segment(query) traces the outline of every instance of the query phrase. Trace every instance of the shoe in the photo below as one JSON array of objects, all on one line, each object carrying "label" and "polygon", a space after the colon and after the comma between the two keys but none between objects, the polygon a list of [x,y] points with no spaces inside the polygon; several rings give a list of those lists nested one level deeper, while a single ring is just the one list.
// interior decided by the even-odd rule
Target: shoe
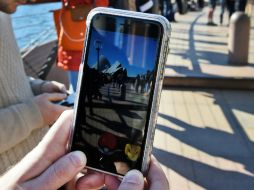
[{"label": "shoe", "polygon": [[213,22],[208,22],[207,25],[210,26],[217,26],[217,24]]}]

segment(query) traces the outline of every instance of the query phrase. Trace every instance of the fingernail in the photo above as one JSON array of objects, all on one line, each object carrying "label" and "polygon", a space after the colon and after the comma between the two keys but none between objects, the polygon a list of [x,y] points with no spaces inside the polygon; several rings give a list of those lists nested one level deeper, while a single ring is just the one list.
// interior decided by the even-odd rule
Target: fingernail
[{"label": "fingernail", "polygon": [[74,151],[76,152],[72,152],[71,159],[73,163],[76,167],[84,167],[86,164],[86,157],[84,153],[80,151]]},{"label": "fingernail", "polygon": [[140,185],[144,179],[143,180],[143,175],[137,170],[132,170],[128,172],[124,177],[122,182],[124,183],[128,183],[138,185]]}]

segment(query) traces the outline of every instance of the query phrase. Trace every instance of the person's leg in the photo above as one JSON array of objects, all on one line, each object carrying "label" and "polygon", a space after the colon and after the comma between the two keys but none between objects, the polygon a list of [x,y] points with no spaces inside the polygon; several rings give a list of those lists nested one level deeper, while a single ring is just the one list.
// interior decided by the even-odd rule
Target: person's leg
[{"label": "person's leg", "polygon": [[161,15],[165,16],[166,15],[165,10],[165,6],[163,5],[165,5],[164,1],[166,0],[160,0],[159,2],[159,6],[161,13]]},{"label": "person's leg", "polygon": [[247,0],[238,0],[239,2],[238,1],[237,11],[241,11],[244,12],[245,11],[246,3],[247,5]]},{"label": "person's leg", "polygon": [[70,86],[69,92],[70,90],[70,93],[72,93],[76,92],[77,85],[78,75],[78,71],[70,71],[68,72],[69,76]]},{"label": "person's leg", "polygon": [[229,20],[231,16],[235,11],[235,0],[226,0],[227,6],[229,13]]},{"label": "person's leg", "polygon": [[174,15],[175,13],[173,9],[173,4],[172,6],[171,0],[167,0],[163,3],[165,3],[166,9],[165,16],[168,20],[172,22],[176,22],[175,19]]},{"label": "person's leg", "polygon": [[198,7],[199,9],[203,9],[204,7],[204,0],[198,0]]},{"label": "person's leg", "polygon": [[213,15],[216,5],[216,0],[210,0],[210,8],[208,14],[208,21],[207,25],[212,26],[216,26],[216,25],[213,21]]},{"label": "person's leg", "polygon": [[224,23],[223,22],[223,17],[225,10],[225,4],[226,4],[225,0],[221,0],[221,7],[220,20],[220,24]]}]

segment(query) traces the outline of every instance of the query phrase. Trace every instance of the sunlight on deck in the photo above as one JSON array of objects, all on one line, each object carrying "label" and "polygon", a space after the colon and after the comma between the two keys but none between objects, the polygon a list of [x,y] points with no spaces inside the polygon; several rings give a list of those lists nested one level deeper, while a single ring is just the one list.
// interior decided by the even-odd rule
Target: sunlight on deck
[{"label": "sunlight on deck", "polygon": [[[253,26],[254,24],[253,18],[252,20],[249,49],[249,58],[248,65],[240,66],[228,65],[228,33],[229,31],[227,25],[229,23],[224,23],[224,25],[215,27],[206,27],[208,9],[206,8],[201,12],[190,12],[185,15],[176,15],[177,23],[172,23],[172,32],[170,42],[170,55],[169,53],[166,69],[166,76],[185,76],[208,77],[230,77],[253,78],[254,74],[254,39],[253,41],[254,30]],[[217,22],[220,12],[219,6],[215,13],[215,19]]]},{"label": "sunlight on deck", "polygon": [[249,130],[254,130],[253,120],[254,108],[254,92],[248,91],[234,91],[187,89],[165,89],[162,94],[161,105],[159,113],[157,128],[154,144],[154,153],[161,163],[170,181],[171,190],[208,189],[249,189],[250,185],[254,186],[254,147],[253,134],[246,132]]}]

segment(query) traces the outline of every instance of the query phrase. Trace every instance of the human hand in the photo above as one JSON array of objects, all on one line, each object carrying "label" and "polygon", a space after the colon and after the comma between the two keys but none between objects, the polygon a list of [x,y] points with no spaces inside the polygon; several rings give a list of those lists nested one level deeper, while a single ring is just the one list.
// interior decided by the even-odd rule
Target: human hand
[{"label": "human hand", "polygon": [[150,190],[169,190],[169,184],[165,174],[164,173],[159,163],[156,158],[152,155],[151,158],[150,167],[148,172],[148,176],[145,180],[142,174],[142,173],[137,170],[132,170],[130,171],[126,174],[121,182],[115,177],[100,173],[96,172],[91,172],[91,171],[86,175],[78,180],[76,185],[77,189],[78,190],[82,190],[94,189],[98,189],[104,186],[104,184],[105,184],[108,190],[117,190],[115,189],[122,190],[141,190],[145,189]]},{"label": "human hand", "polygon": [[148,173],[147,179],[147,183],[145,183],[145,186],[148,187],[149,190],[169,190],[169,183],[166,176],[161,167],[160,164],[156,158],[152,155],[151,154],[151,158],[150,167]]},{"label": "human hand", "polygon": [[40,89],[41,93],[53,93],[57,92],[59,93],[63,93],[67,94],[67,91],[65,85],[56,81],[44,81],[44,84],[43,82]]},{"label": "human hand", "polygon": [[72,152],[66,155],[66,146],[69,136],[73,112],[69,111],[62,114],[62,115],[52,127],[37,147],[36,147],[23,159],[19,163],[3,176],[0,179],[0,187],[4,190],[27,190],[25,189],[34,190],[55,190],[71,180],[74,182],[70,185],[71,189],[81,190],[98,189],[106,185],[109,190],[127,190],[131,189],[136,190],[143,190],[144,186],[151,190],[159,189],[168,190],[169,188],[167,179],[157,160],[152,155],[147,181],[144,181],[143,175],[139,171],[135,170],[128,172],[121,182],[115,177],[96,172],[91,171],[86,175],[80,178],[76,181],[73,180],[81,170],[85,167],[86,161],[85,155],[81,151]]},{"label": "human hand", "polygon": [[60,101],[66,98],[67,95],[66,94],[58,93],[45,93],[34,97],[34,101],[38,106],[42,115],[44,123],[45,126],[53,124],[55,122],[62,112],[70,108],[56,104],[52,103],[55,101]]},{"label": "human hand", "polygon": [[68,111],[63,113],[57,121],[52,127],[40,143],[30,153],[8,172],[0,178],[0,185],[1,189],[6,190],[46,190],[55,190],[57,189],[72,179],[85,167],[86,162],[86,158],[83,152],[78,151],[72,152],[66,155],[66,147],[69,136],[72,119],[73,111]]}]

